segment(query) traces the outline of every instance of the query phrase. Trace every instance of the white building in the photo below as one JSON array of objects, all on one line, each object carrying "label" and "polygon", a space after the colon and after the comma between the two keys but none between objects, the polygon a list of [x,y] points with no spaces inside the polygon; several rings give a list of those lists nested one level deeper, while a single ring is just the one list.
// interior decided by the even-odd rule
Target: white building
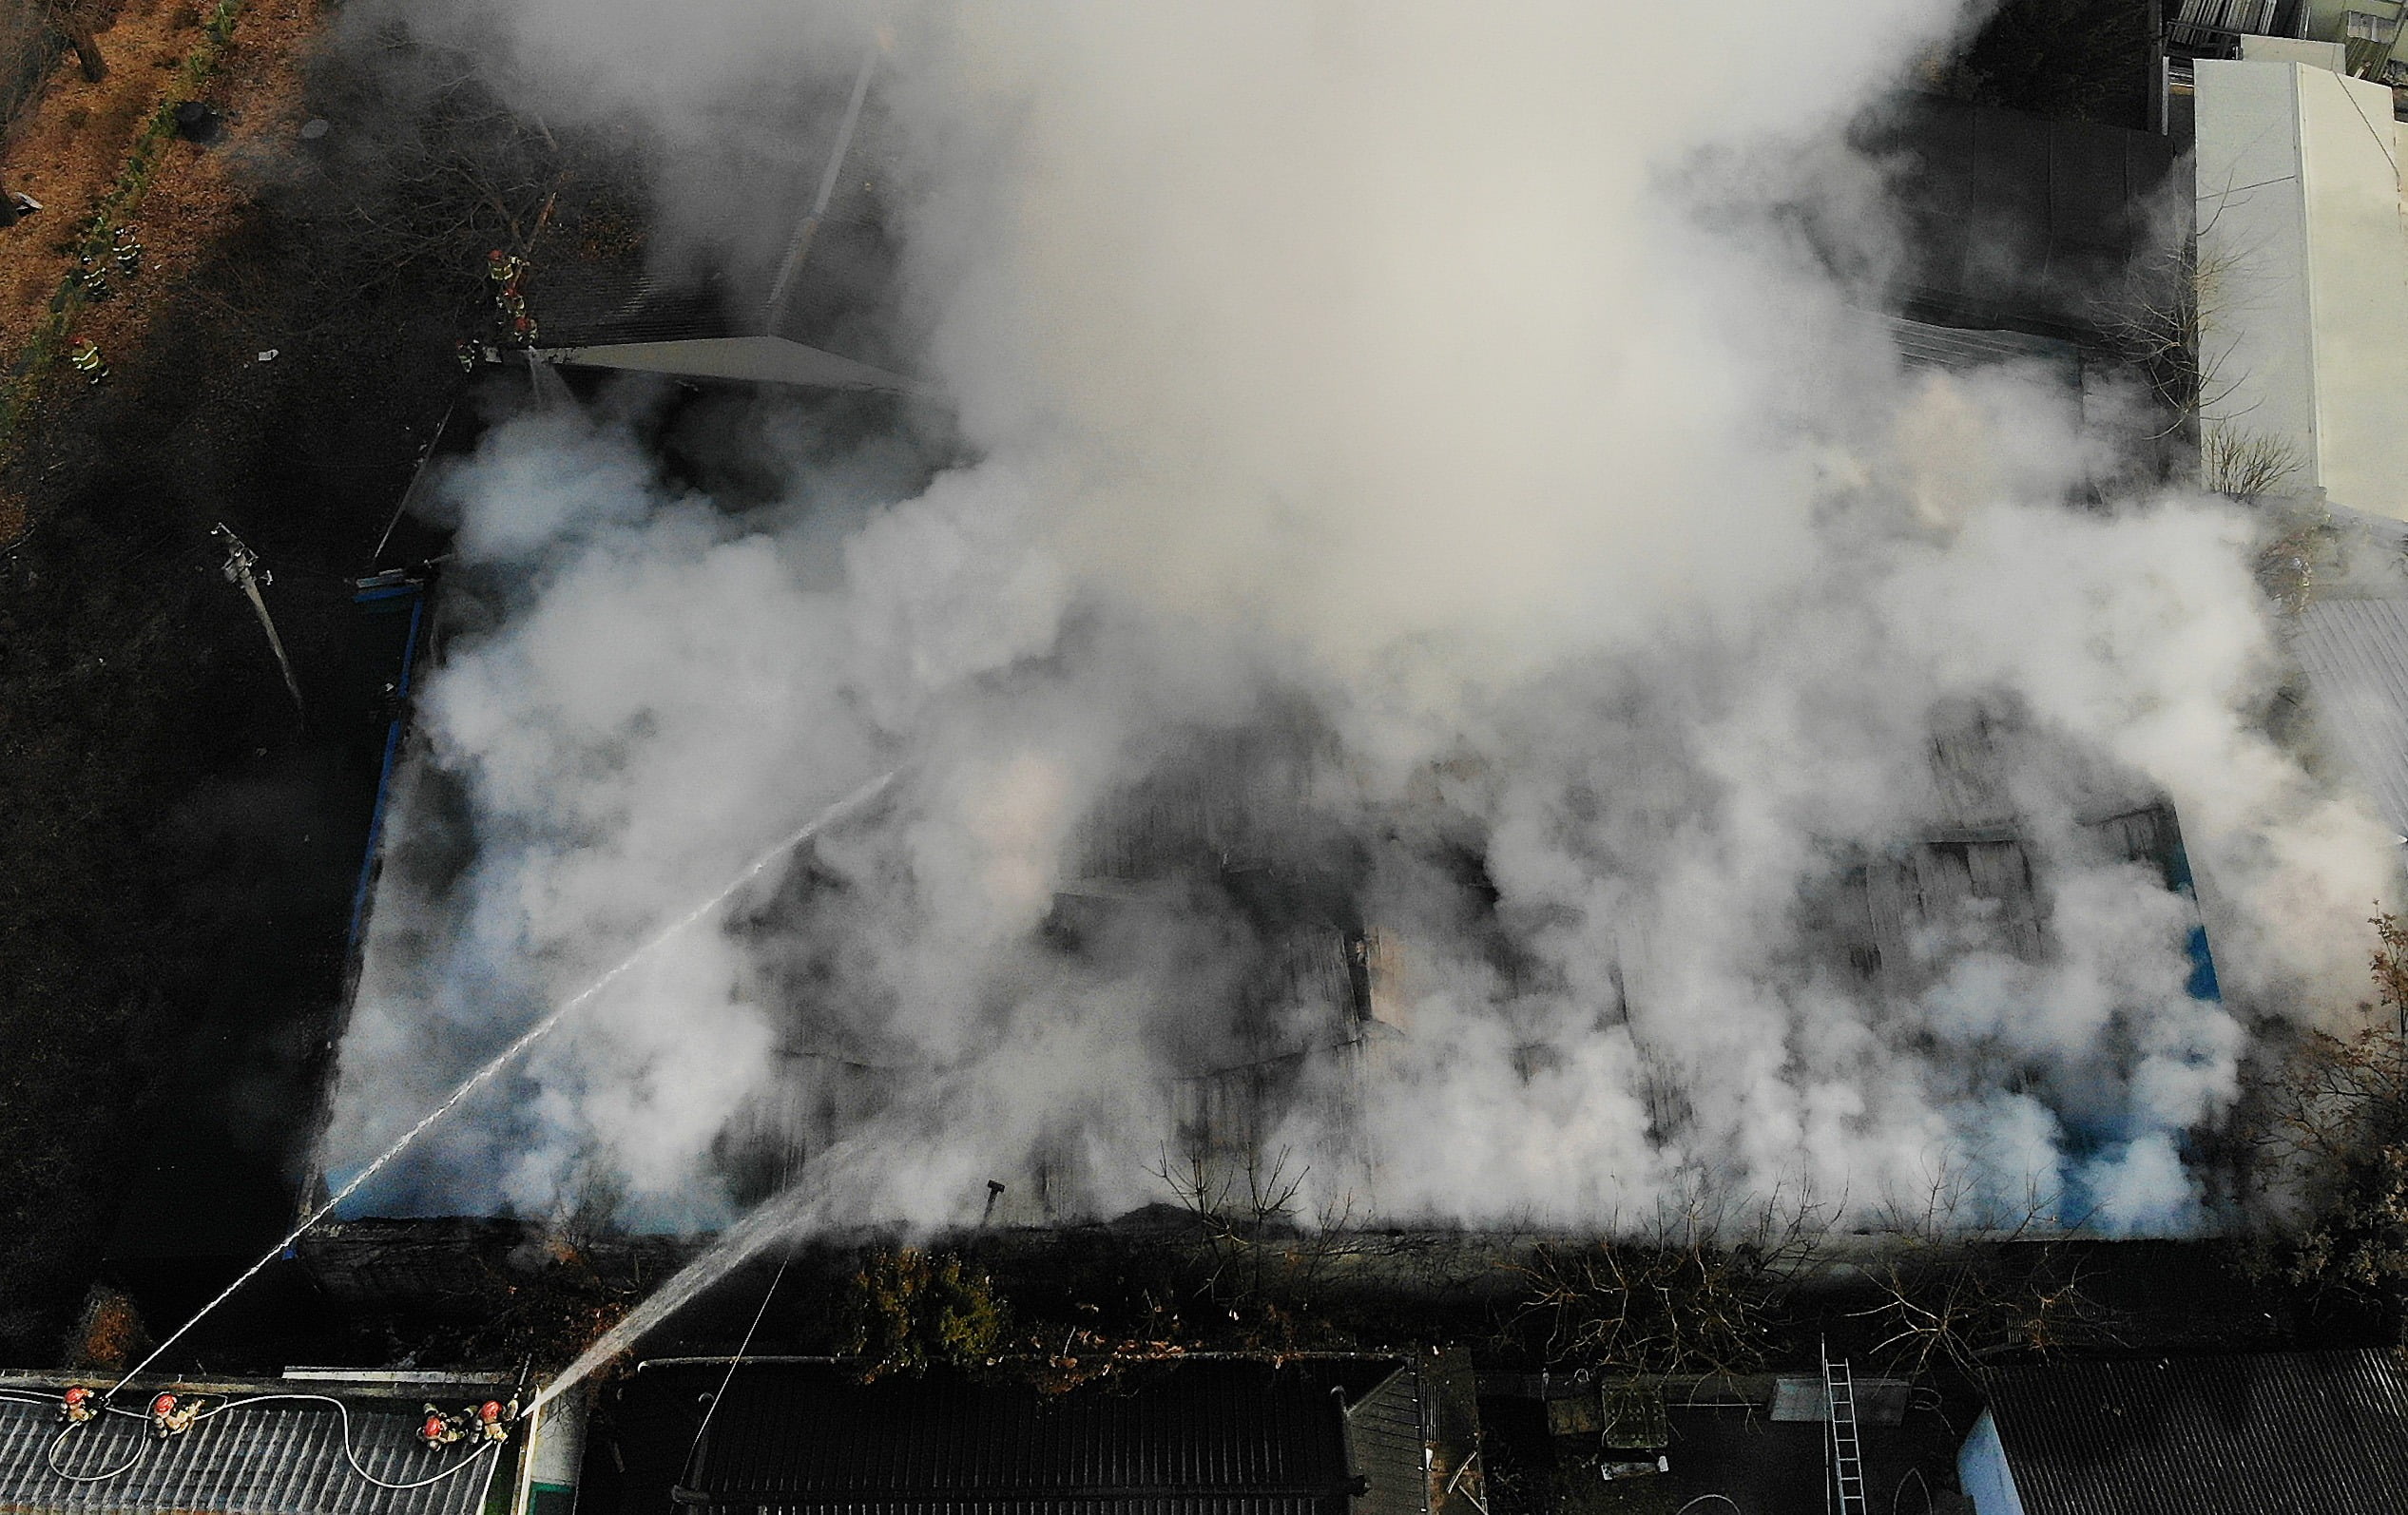
[{"label": "white building", "polygon": [[2264,440],[2290,451],[2297,469],[2280,488],[2302,493],[2321,488],[2332,504],[2396,519],[2408,519],[2408,426],[2401,425],[2400,399],[2408,393],[2408,232],[2403,232],[2398,134],[2388,87],[2298,62],[2202,60],[2197,66],[2195,186],[2201,279],[2201,360],[2206,378],[2201,412],[2206,439]]}]

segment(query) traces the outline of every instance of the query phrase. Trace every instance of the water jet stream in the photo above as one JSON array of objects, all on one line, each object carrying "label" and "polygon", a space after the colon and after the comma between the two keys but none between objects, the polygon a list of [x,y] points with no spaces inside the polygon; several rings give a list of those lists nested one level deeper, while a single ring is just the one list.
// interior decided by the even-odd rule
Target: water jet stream
[{"label": "water jet stream", "polygon": [[144,1371],[194,1327],[359,1190],[426,1131],[525,1051],[661,946],[709,913],[786,853],[878,796],[896,777],[891,771],[873,779],[838,800],[757,855],[714,894],[665,927],[577,993],[536,1022],[461,1083],[453,1092],[397,1139],[109,1388],[103,1398],[109,1397]]},{"label": "water jet stream", "polygon": [[861,1151],[867,1144],[859,1138],[835,1145],[814,1160],[801,1179],[742,1218],[603,1334],[530,1402],[526,1413],[530,1414],[605,1365],[765,1248],[792,1233],[830,1191],[829,1174],[843,1167],[849,1150]]}]

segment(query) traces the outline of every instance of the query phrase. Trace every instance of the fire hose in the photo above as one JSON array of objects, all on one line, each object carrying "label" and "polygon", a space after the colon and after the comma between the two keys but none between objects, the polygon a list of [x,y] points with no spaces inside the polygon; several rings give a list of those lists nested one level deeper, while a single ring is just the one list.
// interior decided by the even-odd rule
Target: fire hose
[{"label": "fire hose", "polygon": [[[391,1482],[370,1471],[360,1462],[354,1443],[349,1406],[339,1399],[317,1393],[270,1393],[227,1400],[192,1415],[191,1426],[236,1409],[263,1403],[284,1401],[320,1403],[334,1407],[340,1420],[340,1437],[344,1460],[356,1476],[381,1489],[406,1491],[426,1487],[462,1472],[502,1444],[487,1439],[472,1452],[426,1477],[407,1482]],[[62,1479],[80,1484],[104,1482],[124,1475],[140,1462],[147,1447],[138,1443],[133,1456],[114,1468],[93,1473],[75,1473],[60,1466],[58,1455],[68,1437],[96,1421],[67,1424],[49,1446],[45,1457],[50,1471]],[[98,1408],[107,1414],[148,1423],[152,1416],[102,1403]],[[0,1396],[53,1406],[55,1401],[1,1390]]]}]

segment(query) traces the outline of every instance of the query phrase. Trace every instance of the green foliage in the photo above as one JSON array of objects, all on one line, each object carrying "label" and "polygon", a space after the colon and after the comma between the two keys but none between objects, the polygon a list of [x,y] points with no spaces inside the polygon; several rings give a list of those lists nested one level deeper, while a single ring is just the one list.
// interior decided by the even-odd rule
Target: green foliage
[{"label": "green foliage", "polygon": [[852,1280],[845,1312],[852,1353],[863,1359],[865,1382],[895,1372],[917,1374],[933,1364],[958,1367],[983,1366],[1003,1343],[1010,1314],[987,1275],[972,1271],[959,1256],[905,1248],[874,1255]]}]

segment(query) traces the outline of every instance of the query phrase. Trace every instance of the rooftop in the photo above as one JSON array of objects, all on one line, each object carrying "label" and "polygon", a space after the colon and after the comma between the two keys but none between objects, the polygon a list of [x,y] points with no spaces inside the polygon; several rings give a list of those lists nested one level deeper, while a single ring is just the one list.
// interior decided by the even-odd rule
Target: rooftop
[{"label": "rooftop", "polygon": [[2307,604],[2298,618],[2291,646],[2313,693],[2318,729],[2360,785],[2394,835],[2408,836],[2408,600],[2335,598]]},{"label": "rooftop", "polygon": [[723,1366],[646,1367],[626,1390],[621,1449],[628,1473],[625,1508],[648,1507],[670,1478],[678,1504],[723,1510],[940,1515],[1074,1508],[1099,1515],[1416,1515],[1427,1506],[1418,1371],[1409,1361],[1376,1358],[1272,1362],[1222,1360],[1174,1363],[1047,1396],[1024,1384],[941,1376],[861,1384],[838,1367],[761,1361],[742,1366],[704,1422],[704,1406],[726,1370]]},{"label": "rooftop", "polygon": [[2408,1364],[2398,1350],[2368,1350],[2062,1364],[1995,1370],[1982,1380],[2026,1515],[2336,1515],[2408,1508]]},{"label": "rooftop", "polygon": [[162,1440],[153,1434],[144,1409],[157,1387],[129,1391],[88,1425],[70,1429],[60,1419],[58,1395],[67,1383],[12,1378],[0,1387],[0,1511],[70,1511],[85,1515],[469,1515],[484,1505],[495,1475],[516,1453],[510,1444],[429,1448],[417,1439],[422,1390],[447,1405],[490,1391],[488,1387],[414,1385],[406,1395],[346,1383],[340,1395],[321,1391],[335,1386],[295,1382],[174,1387],[202,1414],[187,1432]]}]

